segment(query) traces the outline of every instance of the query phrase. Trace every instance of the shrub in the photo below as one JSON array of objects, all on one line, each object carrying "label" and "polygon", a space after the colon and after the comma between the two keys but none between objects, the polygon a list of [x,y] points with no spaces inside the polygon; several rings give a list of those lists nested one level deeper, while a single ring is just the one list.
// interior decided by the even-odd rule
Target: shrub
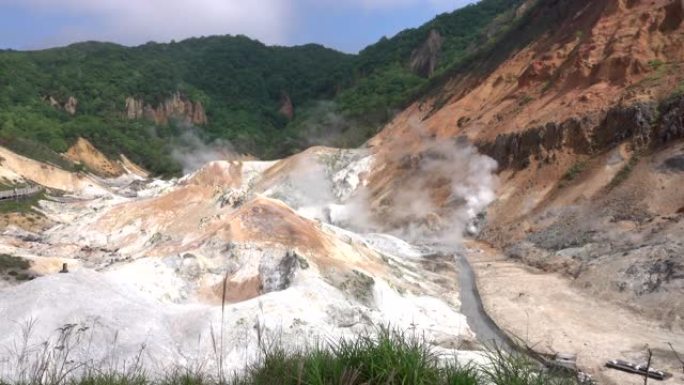
[{"label": "shrub", "polygon": [[40,192],[40,193],[28,196],[21,197],[16,199],[9,199],[0,201],[0,213],[37,213],[34,209],[38,202],[45,199],[45,192]]},{"label": "shrub", "polygon": [[659,59],[649,60],[648,64],[654,71],[658,71],[665,63],[661,60]]},{"label": "shrub", "polygon": [[529,95],[524,95],[526,96],[523,96],[519,103],[520,106],[523,106],[528,104],[534,100],[534,97],[533,97]]},{"label": "shrub", "polygon": [[19,270],[24,270],[30,268],[30,263],[26,260],[22,258],[10,255],[4,254],[0,254],[0,272],[18,269]]},{"label": "shrub", "polygon": [[[16,281],[26,281],[34,278],[25,271],[30,268],[30,262],[22,258],[10,255],[4,254],[0,254],[0,279],[2,279],[4,274],[5,276],[10,277]],[[2,383],[0,380],[0,384]]]},{"label": "shrub", "polygon": [[670,100],[681,97],[684,93],[684,80],[679,82],[677,86],[670,95],[666,100]]},{"label": "shrub", "polygon": [[588,165],[587,161],[578,161],[571,166],[563,175],[559,187],[563,188],[569,183],[576,179],[579,175],[585,171]]},{"label": "shrub", "polygon": [[626,180],[640,160],[640,154],[635,153],[629,160],[625,166],[623,166],[613,178],[608,185],[608,189],[612,189],[618,186]]}]

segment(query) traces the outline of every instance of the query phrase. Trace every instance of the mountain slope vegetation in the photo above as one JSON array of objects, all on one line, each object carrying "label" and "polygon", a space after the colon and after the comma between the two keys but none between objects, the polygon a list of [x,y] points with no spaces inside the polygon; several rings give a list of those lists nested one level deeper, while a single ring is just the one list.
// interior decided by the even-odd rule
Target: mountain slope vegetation
[{"label": "mountain slope vegetation", "polygon": [[[109,43],[87,42],[60,48],[28,52],[0,51],[0,143],[32,157],[29,147],[43,153],[47,149],[62,154],[79,137],[85,137],[109,155],[123,154],[158,174],[172,175],[181,171],[178,162],[171,157],[171,150],[189,129],[208,142],[218,139],[228,140],[239,150],[267,159],[288,155],[312,144],[359,145],[369,138],[398,109],[412,101],[429,80],[465,58],[507,25],[515,16],[520,0],[485,0],[437,17],[419,28],[406,30],[389,39],[385,38],[355,55],[344,54],[315,44],[293,47],[271,47],[243,36],[220,36],[197,38],[166,44],[151,43],[131,48]],[[181,102],[200,107],[206,119],[192,128],[177,116],[167,122],[143,119],[140,113],[126,116],[130,101],[135,101],[148,117],[168,103],[178,94]]]},{"label": "mountain slope vegetation", "polygon": [[[226,37],[188,39],[182,43],[160,44],[151,43],[140,47],[128,48],[112,44],[91,42],[37,52],[3,52],[0,56],[0,131],[4,140],[11,142],[16,138],[24,138],[41,143],[58,152],[64,152],[78,136],[87,137],[103,150],[112,154],[123,152],[156,172],[171,173],[177,170],[164,147],[185,128],[175,124],[153,126],[147,121],[125,119],[126,97],[139,98],[143,103],[155,106],[177,92],[204,105],[212,123],[202,128],[208,137],[244,138],[249,150],[258,150],[263,140],[285,126],[286,120],[276,113],[280,92],[288,92],[294,101],[331,96],[331,89],[350,62],[350,56],[315,45],[289,48],[269,47],[245,37]],[[71,97],[77,100],[76,110],[71,113],[59,107]]]}]

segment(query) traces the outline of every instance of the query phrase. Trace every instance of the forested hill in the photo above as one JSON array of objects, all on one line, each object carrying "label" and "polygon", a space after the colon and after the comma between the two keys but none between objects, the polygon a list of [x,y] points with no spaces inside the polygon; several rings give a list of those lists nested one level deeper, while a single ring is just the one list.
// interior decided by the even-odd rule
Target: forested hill
[{"label": "forested hill", "polygon": [[239,140],[250,151],[267,150],[269,137],[273,137],[287,125],[287,118],[278,113],[280,99],[286,93],[296,105],[310,100],[332,98],[338,84],[342,84],[349,71],[353,57],[315,45],[287,48],[269,47],[245,37],[224,36],[194,39],[168,44],[149,44],[132,48],[112,44],[91,42],[75,44],[67,47],[33,52],[4,52],[0,54],[0,135],[8,142],[18,137],[40,142],[61,153],[79,136],[87,137],[98,147],[113,154],[123,152],[157,172],[166,173],[177,171],[178,167],[168,155],[165,144],[188,128],[171,119],[166,125],[141,116],[127,116],[127,98],[131,98],[143,107],[150,106],[155,109],[178,92],[195,105],[198,101],[205,111],[207,123],[196,125],[208,138],[221,137]]},{"label": "forested hill", "polygon": [[375,132],[396,110],[415,98],[430,79],[454,66],[505,29],[514,19],[523,0],[483,0],[478,3],[438,17],[421,27],[404,31],[390,39],[385,38],[356,55],[348,55],[315,44],[293,47],[271,47],[243,36],[222,36],[190,39],[166,44],[149,43],[138,47],[126,47],[109,43],[88,42],[42,51],[0,51],[0,143],[30,156],[50,152],[63,152],[80,136],[87,138],[99,148],[112,155],[122,153],[158,174],[174,174],[180,170],[179,165],[170,155],[172,147],[182,145],[183,136],[189,129],[206,141],[226,138],[240,151],[267,158],[284,156],[312,144],[359,145]]}]

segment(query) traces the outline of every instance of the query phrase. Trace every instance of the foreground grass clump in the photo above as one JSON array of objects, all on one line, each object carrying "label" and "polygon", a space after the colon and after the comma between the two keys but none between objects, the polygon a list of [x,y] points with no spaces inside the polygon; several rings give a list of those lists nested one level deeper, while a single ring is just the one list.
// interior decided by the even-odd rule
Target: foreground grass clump
[{"label": "foreground grass clump", "polygon": [[43,384],[48,385],[375,385],[565,385],[578,384],[572,374],[552,373],[543,370],[526,356],[515,353],[508,353],[498,348],[492,349],[485,356],[489,363],[480,367],[473,365],[462,365],[446,356],[441,356],[422,338],[382,328],[376,335],[363,336],[328,344],[319,344],[307,349],[287,350],[278,345],[262,346],[261,358],[241,373],[230,375],[207,375],[203,369],[187,370],[181,369],[169,371],[164,377],[153,379],[146,373],[141,362],[119,371],[76,366],[80,374],[71,376],[71,371],[51,373],[30,377],[41,380],[16,383],[4,382],[0,378],[0,384],[15,385]]},{"label": "foreground grass clump", "polygon": [[479,383],[479,373],[472,367],[462,367],[454,363],[442,362],[439,357],[423,340],[398,333],[384,330],[377,336],[360,337],[354,340],[344,340],[327,348],[319,347],[310,350],[291,353],[279,348],[266,351],[262,361],[248,368],[246,374],[232,381],[237,385],[282,385],[309,384],[313,385],[336,384],[342,385],[367,384],[408,384],[423,385],[434,384],[475,385]]},{"label": "foreground grass clump", "polygon": [[540,372],[539,368],[533,363],[529,357],[521,354],[509,354],[496,346],[488,351],[489,365],[482,367],[483,378],[486,378],[485,384],[499,385],[567,385],[580,384],[576,377],[567,372],[551,371],[546,371]]}]

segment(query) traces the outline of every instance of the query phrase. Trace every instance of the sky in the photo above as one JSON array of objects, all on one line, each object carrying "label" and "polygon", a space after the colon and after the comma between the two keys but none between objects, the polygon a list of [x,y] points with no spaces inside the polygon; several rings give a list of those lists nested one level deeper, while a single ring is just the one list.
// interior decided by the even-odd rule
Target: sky
[{"label": "sky", "polygon": [[438,14],[459,8],[476,0],[0,0],[0,49],[32,50],[66,45],[70,43],[89,40],[107,41],[127,45],[139,45],[150,41],[165,42],[192,37],[231,34],[243,34],[269,44],[290,45],[317,43],[346,52],[354,53],[385,36],[389,37],[406,28],[417,27]]}]

